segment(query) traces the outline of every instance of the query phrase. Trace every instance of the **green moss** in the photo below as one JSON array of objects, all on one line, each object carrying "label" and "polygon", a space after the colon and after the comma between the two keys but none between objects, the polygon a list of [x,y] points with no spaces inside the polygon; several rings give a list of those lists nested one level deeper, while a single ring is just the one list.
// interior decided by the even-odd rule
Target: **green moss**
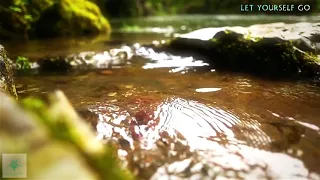
[{"label": "green moss", "polygon": [[253,37],[251,31],[249,31],[248,34],[244,35],[244,39],[250,41],[257,42],[261,40],[262,39],[264,38],[258,37]]},{"label": "green moss", "polygon": [[213,38],[210,40],[214,43],[217,43],[219,41],[215,38]]},{"label": "green moss", "polygon": [[176,39],[174,38],[172,39],[170,39],[166,40],[164,44],[161,45],[165,46],[168,46]]},{"label": "green moss", "polygon": [[30,70],[31,68],[31,63],[30,63],[28,58],[27,57],[19,56],[18,55],[16,62],[17,68],[20,70]]},{"label": "green moss", "polygon": [[251,40],[255,42],[257,42],[263,39],[263,38],[256,37],[252,37]]},{"label": "green moss", "polygon": [[233,31],[227,29],[223,31],[225,32],[223,33],[228,34],[233,33]]},{"label": "green moss", "polygon": [[311,63],[315,63],[320,64],[320,57],[318,55],[311,53],[308,52],[304,54],[303,57],[307,62]]},{"label": "green moss", "polygon": [[58,27],[62,34],[68,35],[69,34],[79,35],[84,34],[95,34],[105,32],[110,32],[111,28],[109,23],[107,19],[102,15],[100,10],[98,6],[93,3],[89,1],[83,0],[61,0],[59,6],[59,12],[62,19],[57,23]]}]

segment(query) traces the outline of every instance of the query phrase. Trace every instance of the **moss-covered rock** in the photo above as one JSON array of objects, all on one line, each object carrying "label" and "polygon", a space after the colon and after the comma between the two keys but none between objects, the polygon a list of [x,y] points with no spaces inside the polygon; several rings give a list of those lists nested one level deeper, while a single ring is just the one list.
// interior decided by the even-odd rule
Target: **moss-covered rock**
[{"label": "moss-covered rock", "polygon": [[[197,53],[206,56],[214,67],[218,69],[223,69],[237,71],[248,72],[256,74],[277,77],[298,77],[296,76],[310,77],[319,76],[320,72],[320,61],[317,55],[319,52],[319,41],[315,38],[316,34],[320,35],[320,32],[317,28],[319,24],[296,24],[285,26],[281,22],[280,24],[258,25],[246,28],[240,27],[208,28],[189,33],[173,40],[166,46],[171,50],[177,50]],[[291,26],[291,33],[284,31],[280,28],[285,28],[290,29]],[[303,27],[310,27],[308,31],[304,31]]]},{"label": "moss-covered rock", "polygon": [[106,33],[111,31],[110,25],[108,21],[102,14],[98,6],[91,2],[86,0],[78,0],[74,1],[68,0],[61,0],[60,2],[55,4],[46,11],[43,14],[40,19],[35,25],[35,31],[37,36],[49,37],[52,36],[80,35],[91,34]]},{"label": "moss-covered rock", "polygon": [[9,94],[15,98],[17,98],[17,95],[15,86],[12,74],[12,67],[9,59],[3,46],[0,43],[0,91],[3,91]]},{"label": "moss-covered rock", "polygon": [[64,17],[64,22],[60,22],[59,26],[63,26],[60,28],[65,28],[69,30],[68,34],[72,32],[83,34],[81,33],[94,33],[105,32],[110,31],[110,25],[106,18],[104,18],[98,6],[93,3],[89,1],[83,0],[62,0],[60,3],[60,15]]}]

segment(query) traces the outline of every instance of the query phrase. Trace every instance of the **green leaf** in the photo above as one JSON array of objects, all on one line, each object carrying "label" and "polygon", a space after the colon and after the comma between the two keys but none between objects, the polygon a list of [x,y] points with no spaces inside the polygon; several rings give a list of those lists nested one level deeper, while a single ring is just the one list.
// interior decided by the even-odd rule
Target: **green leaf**
[{"label": "green leaf", "polygon": [[33,19],[33,17],[29,14],[25,15],[24,14],[24,19],[30,21],[34,20]]},{"label": "green leaf", "polygon": [[16,62],[17,68],[23,70],[27,70],[31,69],[31,63],[30,63],[28,58],[22,56],[18,56]]},{"label": "green leaf", "polygon": [[13,11],[16,12],[20,12],[18,13],[22,12],[21,8],[16,6],[12,6],[8,7]]}]

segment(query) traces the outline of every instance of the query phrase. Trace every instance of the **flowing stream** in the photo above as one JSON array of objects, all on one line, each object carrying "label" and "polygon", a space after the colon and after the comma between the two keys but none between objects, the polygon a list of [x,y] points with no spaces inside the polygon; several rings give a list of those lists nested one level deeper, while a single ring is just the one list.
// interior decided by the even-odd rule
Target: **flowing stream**
[{"label": "flowing stream", "polygon": [[[157,143],[159,138],[155,132],[165,132],[171,137],[176,137],[188,141],[190,148],[199,151],[197,160],[192,159],[190,154],[184,157],[161,159],[159,154],[152,155],[152,159],[158,161],[158,165],[139,167],[148,171],[139,171],[138,176],[143,179],[155,178],[163,175],[161,169],[165,164],[174,166],[173,162],[180,162],[179,167],[185,167],[189,156],[195,167],[198,161],[208,165],[215,172],[224,172],[226,177],[251,178],[283,178],[290,177],[318,179],[320,170],[320,80],[298,81],[265,79],[244,74],[229,72],[221,72],[214,69],[210,69],[202,59],[193,59],[193,57],[173,56],[169,61],[162,60],[171,55],[164,53],[156,53],[149,49],[149,53],[153,53],[152,59],[136,55],[124,65],[109,68],[89,71],[78,71],[67,74],[55,73],[45,73],[34,75],[17,75],[16,80],[19,96],[40,95],[59,89],[63,91],[77,110],[91,123],[97,132],[97,137],[102,139],[120,136],[113,133],[117,132],[130,143],[134,141],[145,142],[141,149],[146,150],[152,149],[152,144]],[[112,21],[114,30],[111,36],[87,37],[74,39],[66,38],[61,38],[46,40],[36,40],[24,43],[18,42],[9,42],[4,44],[10,56],[26,56],[32,59],[49,55],[53,56],[88,51],[101,51],[119,47],[123,44],[130,45],[135,43],[144,44],[149,44],[155,41],[167,40],[176,33],[183,33],[200,28],[238,25],[243,26],[260,23],[317,21],[317,17],[263,16],[202,16],[187,16],[134,19],[121,19]],[[125,120],[133,117],[141,123],[133,124]],[[187,152],[181,148],[175,151],[182,154]],[[140,130],[136,131],[130,128],[139,126]],[[91,117],[90,112],[99,116]],[[259,166],[262,170],[257,170],[254,166]],[[234,169],[235,175],[228,172]],[[150,161],[146,158],[140,161]],[[191,174],[197,174],[190,169]],[[182,173],[171,170],[176,174]],[[251,163],[250,167],[244,166]],[[248,162],[243,164],[246,158]],[[209,176],[211,171],[207,170]],[[154,128],[145,128],[150,126]]]}]

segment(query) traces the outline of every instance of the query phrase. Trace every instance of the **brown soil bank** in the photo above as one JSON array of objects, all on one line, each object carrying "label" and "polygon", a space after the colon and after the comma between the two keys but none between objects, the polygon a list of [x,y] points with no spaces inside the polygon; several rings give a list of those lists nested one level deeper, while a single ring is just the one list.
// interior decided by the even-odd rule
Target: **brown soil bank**
[{"label": "brown soil bank", "polygon": [[294,24],[274,23],[272,24],[255,25],[248,27],[232,27],[210,28],[201,29],[190,33],[179,36],[166,45],[165,49],[181,52],[195,53],[207,57],[213,66],[218,69],[225,69],[235,71],[247,72],[260,75],[264,75],[272,77],[315,77],[320,75],[320,23],[300,23]]}]

